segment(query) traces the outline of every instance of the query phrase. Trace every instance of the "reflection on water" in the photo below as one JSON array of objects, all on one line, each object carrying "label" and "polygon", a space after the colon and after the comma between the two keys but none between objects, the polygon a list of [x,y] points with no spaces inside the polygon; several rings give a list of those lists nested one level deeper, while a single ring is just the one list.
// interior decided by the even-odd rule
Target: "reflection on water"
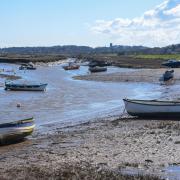
[{"label": "reflection on water", "polygon": [[[131,98],[154,99],[163,98],[167,97],[169,91],[172,96],[172,92],[177,92],[179,86],[172,86],[167,89],[157,84],[143,83],[109,83],[74,80],[71,77],[75,75],[84,74],[88,73],[88,67],[82,66],[80,70],[70,71],[64,71],[60,65],[48,67],[49,66],[40,66],[34,71],[19,71],[17,65],[11,65],[1,64],[0,68],[4,67],[9,69],[12,68],[16,69],[17,75],[20,75],[29,80],[48,83],[47,92],[22,92],[6,91],[2,88],[0,88],[0,94],[1,118],[0,122],[10,121],[26,117],[33,116],[35,117],[38,126],[57,122],[61,124],[65,124],[74,123],[113,114],[121,114],[123,107],[123,103],[122,99],[126,97]],[[133,71],[131,70],[111,67],[107,73],[122,71]],[[17,103],[21,103],[22,107],[17,109],[16,105]]]}]

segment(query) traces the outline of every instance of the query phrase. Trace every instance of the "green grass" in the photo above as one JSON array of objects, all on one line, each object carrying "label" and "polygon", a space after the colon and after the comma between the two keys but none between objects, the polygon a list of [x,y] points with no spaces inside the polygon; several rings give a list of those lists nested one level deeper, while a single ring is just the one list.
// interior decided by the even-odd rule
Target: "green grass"
[{"label": "green grass", "polygon": [[138,55],[134,56],[137,58],[150,59],[165,59],[163,60],[173,59],[180,60],[180,54],[166,54],[164,55]]}]

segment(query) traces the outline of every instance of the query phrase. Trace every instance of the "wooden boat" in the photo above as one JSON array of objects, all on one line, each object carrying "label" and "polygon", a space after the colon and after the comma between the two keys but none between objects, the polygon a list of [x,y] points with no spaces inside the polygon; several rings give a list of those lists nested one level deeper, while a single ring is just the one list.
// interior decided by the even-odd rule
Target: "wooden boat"
[{"label": "wooden boat", "polygon": [[80,68],[80,65],[75,64],[73,63],[69,63],[67,66],[63,66],[63,69],[66,70],[75,70]]},{"label": "wooden boat", "polygon": [[28,118],[30,119],[26,119],[13,122],[8,123],[0,124],[0,144],[7,144],[19,141],[25,138],[26,136],[31,135],[35,127],[35,124],[33,118]]},{"label": "wooden boat", "polygon": [[175,117],[180,117],[180,101],[168,101],[150,100],[137,100],[123,99],[124,101],[125,107],[128,114],[133,116],[146,117],[158,117],[162,118]]},{"label": "wooden boat", "polygon": [[47,83],[43,84],[44,83],[36,83],[21,81],[12,81],[8,82],[5,82],[5,90],[9,90],[20,91],[45,91],[47,86]]},{"label": "wooden boat", "polygon": [[103,72],[107,71],[107,68],[105,67],[101,67],[98,66],[94,67],[90,67],[89,70],[91,73],[99,72]]}]

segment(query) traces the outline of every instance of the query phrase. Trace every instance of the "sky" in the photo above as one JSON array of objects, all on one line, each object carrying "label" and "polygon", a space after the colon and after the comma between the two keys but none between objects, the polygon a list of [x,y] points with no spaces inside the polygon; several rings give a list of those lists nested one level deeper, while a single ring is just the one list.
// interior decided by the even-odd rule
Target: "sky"
[{"label": "sky", "polygon": [[94,47],[101,46],[109,46],[109,43],[124,45],[140,45],[153,47],[156,46],[162,47],[167,45],[180,43],[180,0],[101,0],[0,0],[0,47],[29,46],[42,46],[65,45],[85,45]]}]

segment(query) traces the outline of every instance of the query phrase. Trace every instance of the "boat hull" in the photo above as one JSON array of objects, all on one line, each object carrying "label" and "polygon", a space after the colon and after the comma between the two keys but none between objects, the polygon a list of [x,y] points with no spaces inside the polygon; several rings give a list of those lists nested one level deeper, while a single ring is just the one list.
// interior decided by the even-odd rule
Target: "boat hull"
[{"label": "boat hull", "polygon": [[46,89],[47,84],[37,85],[20,85],[22,84],[17,85],[9,84],[5,84],[5,90],[21,91],[45,91]]},{"label": "boat hull", "polygon": [[102,72],[108,71],[107,70],[107,68],[105,67],[90,67],[89,70],[91,73]]},{"label": "boat hull", "polygon": [[128,114],[133,116],[144,117],[157,117],[161,118],[180,117],[180,102],[164,101],[154,101],[132,100],[124,99],[125,107]]},{"label": "boat hull", "polygon": [[80,66],[78,65],[75,65],[71,66],[63,66],[63,69],[66,70],[76,70],[80,68]]},{"label": "boat hull", "polygon": [[12,123],[2,124],[0,126],[0,144],[8,144],[16,142],[21,140],[25,138],[26,136],[31,135],[35,127],[35,125],[33,119],[34,118],[30,118],[30,119],[23,120]]}]

